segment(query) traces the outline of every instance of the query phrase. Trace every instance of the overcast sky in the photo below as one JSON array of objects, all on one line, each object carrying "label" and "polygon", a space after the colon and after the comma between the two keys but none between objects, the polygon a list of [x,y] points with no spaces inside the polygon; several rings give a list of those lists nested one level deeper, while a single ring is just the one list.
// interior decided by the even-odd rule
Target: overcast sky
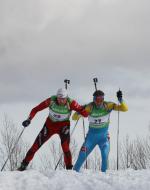
[{"label": "overcast sky", "polygon": [[[69,88],[69,94],[81,103],[85,103],[92,100],[92,94],[94,90],[93,77],[98,77],[99,81],[98,87],[105,91],[106,95],[106,100],[117,101],[115,96],[119,86],[124,93],[124,99],[127,103],[129,107],[129,112],[121,114],[122,134],[139,132],[139,134],[146,134],[148,125],[150,121],[150,96],[150,74],[150,13],[149,9],[150,5],[150,0],[25,0],[0,0],[0,106],[0,114],[7,113],[18,123],[25,119],[32,108],[34,106],[51,95],[55,94],[58,88],[64,86],[63,80],[67,78],[71,80],[71,84]],[[116,131],[117,118],[117,114],[112,115],[113,126]],[[44,123],[40,121],[40,115],[35,120],[35,125],[39,122]]]}]

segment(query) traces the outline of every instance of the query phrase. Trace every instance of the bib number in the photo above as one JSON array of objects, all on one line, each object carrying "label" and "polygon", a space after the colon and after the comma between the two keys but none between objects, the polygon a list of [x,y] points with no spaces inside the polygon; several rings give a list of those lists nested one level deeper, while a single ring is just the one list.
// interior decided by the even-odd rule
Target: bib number
[{"label": "bib number", "polygon": [[101,119],[95,119],[94,122],[96,124],[100,124],[101,123]]},{"label": "bib number", "polygon": [[67,119],[69,119],[70,114],[58,114],[54,112],[51,110],[49,110],[49,117],[54,121],[63,121]]},{"label": "bib number", "polygon": [[93,125],[97,126],[102,124],[105,123],[109,122],[109,113],[108,115],[96,118],[91,116],[89,118],[89,122],[92,126]]}]

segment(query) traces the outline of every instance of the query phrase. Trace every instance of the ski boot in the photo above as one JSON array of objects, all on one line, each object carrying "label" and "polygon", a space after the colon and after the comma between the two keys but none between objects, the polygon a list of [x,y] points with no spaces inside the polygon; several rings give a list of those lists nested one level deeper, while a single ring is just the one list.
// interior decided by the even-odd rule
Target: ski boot
[{"label": "ski boot", "polygon": [[66,165],[66,170],[72,170],[73,166],[74,165],[68,165],[67,167]]},{"label": "ski boot", "polygon": [[26,169],[29,163],[25,162],[22,162],[20,167],[16,170],[21,171],[27,170]]}]

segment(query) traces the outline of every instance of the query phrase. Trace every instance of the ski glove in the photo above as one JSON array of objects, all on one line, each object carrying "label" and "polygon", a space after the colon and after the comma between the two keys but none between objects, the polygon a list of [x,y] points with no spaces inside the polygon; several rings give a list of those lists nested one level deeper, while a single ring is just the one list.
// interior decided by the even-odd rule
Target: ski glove
[{"label": "ski glove", "polygon": [[119,102],[122,102],[122,91],[118,90],[120,91],[117,91],[117,97]]},{"label": "ski glove", "polygon": [[24,127],[28,127],[30,125],[31,121],[32,120],[28,119],[24,121],[23,120],[22,124]]}]

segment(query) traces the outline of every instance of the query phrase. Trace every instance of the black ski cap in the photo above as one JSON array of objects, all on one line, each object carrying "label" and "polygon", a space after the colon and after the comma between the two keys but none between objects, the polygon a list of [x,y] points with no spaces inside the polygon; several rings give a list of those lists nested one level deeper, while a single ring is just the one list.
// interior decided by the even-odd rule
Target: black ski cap
[{"label": "black ski cap", "polygon": [[93,94],[94,98],[96,96],[104,96],[105,95],[103,91],[99,90],[96,90]]}]

